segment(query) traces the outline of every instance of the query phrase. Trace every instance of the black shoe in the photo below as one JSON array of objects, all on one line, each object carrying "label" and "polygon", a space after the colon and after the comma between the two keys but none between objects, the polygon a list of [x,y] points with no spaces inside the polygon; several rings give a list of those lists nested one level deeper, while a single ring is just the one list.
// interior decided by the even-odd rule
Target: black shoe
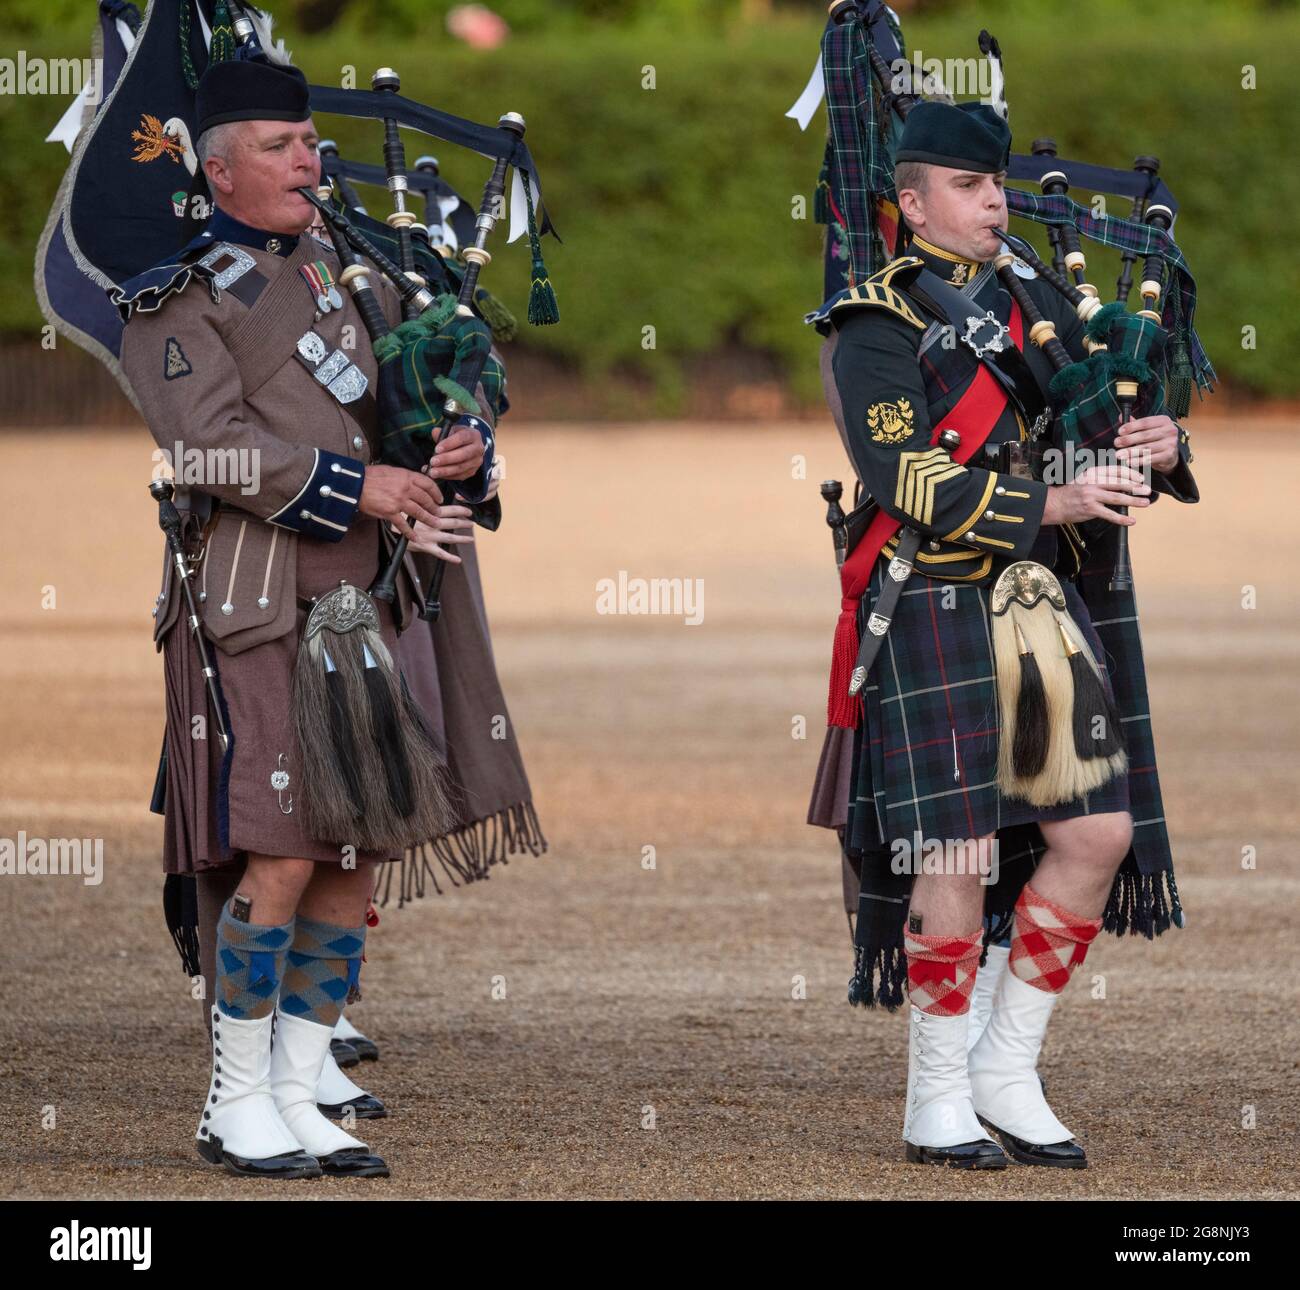
[{"label": "black shoe", "polygon": [[357,1053],[362,1061],[379,1061],[379,1049],[375,1042],[361,1035],[355,1035],[343,1042],[349,1044]]},{"label": "black shoe", "polygon": [[284,1179],[315,1178],[322,1175],[322,1162],[305,1151],[290,1152],[263,1159],[247,1159],[224,1150],[220,1137],[196,1140],[197,1151],[207,1163],[222,1165],[230,1172],[236,1175]]},{"label": "black shoe", "polygon": [[320,1157],[320,1164],[324,1172],[329,1175],[367,1177],[390,1177],[390,1171],[385,1161],[365,1147],[354,1147],[340,1150]]},{"label": "black shoe", "polygon": [[330,1052],[339,1067],[346,1068],[358,1065],[361,1059],[360,1054],[352,1042],[339,1039],[330,1039]]},{"label": "black shoe", "polygon": [[1087,1160],[1084,1148],[1072,1139],[1050,1144],[1034,1144],[1018,1138],[980,1117],[981,1123],[998,1137],[1012,1158],[1022,1164],[1061,1168],[1082,1169],[1087,1168]]},{"label": "black shoe", "polygon": [[377,1097],[367,1094],[347,1102],[333,1105],[318,1103],[318,1110],[324,1115],[335,1120],[342,1120],[349,1107],[357,1119],[368,1119],[385,1118],[388,1114],[385,1106]]},{"label": "black shoe", "polygon": [[1007,1159],[1001,1148],[993,1141],[982,1139],[949,1147],[936,1147],[918,1146],[909,1142],[905,1143],[907,1161],[914,1163],[941,1165],[962,1169],[994,1170],[1007,1168]]}]

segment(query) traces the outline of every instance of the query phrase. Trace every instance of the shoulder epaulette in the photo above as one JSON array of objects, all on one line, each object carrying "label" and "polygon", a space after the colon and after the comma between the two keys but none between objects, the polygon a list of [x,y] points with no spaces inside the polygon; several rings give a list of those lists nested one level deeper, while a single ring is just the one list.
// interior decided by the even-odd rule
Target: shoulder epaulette
[{"label": "shoulder epaulette", "polygon": [[854,287],[846,288],[830,298],[822,306],[805,317],[805,321],[823,331],[827,330],[831,317],[844,311],[866,307],[878,308],[894,314],[918,329],[924,330],[928,325],[894,284],[902,286],[909,282],[924,265],[924,261],[915,256],[902,256],[893,260],[882,269]]},{"label": "shoulder epaulette", "polygon": [[125,323],[136,313],[156,311],[171,297],[182,292],[196,279],[207,281],[213,303],[219,302],[222,294],[214,271],[198,262],[199,255],[214,245],[211,233],[201,233],[167,260],[146,270],[107,290],[110,299]]},{"label": "shoulder epaulette", "polygon": [[858,285],[849,289],[831,307],[831,313],[863,306],[871,306],[884,309],[902,318],[913,326],[923,330],[929,324],[917,314],[905,297],[892,284],[897,279],[901,285],[912,278],[924,264],[918,257],[903,256],[894,260]]}]

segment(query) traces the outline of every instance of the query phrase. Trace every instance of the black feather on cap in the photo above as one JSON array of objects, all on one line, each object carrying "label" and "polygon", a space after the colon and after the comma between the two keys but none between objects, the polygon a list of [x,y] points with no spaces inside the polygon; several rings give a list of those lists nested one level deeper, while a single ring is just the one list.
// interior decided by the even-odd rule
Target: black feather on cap
[{"label": "black feather on cap", "polygon": [[236,59],[212,63],[199,81],[196,93],[197,136],[215,125],[244,120],[305,121],[311,116],[307,79],[297,67],[250,60]]},{"label": "black feather on cap", "polygon": [[978,102],[951,104],[927,101],[919,103],[907,114],[894,162],[918,162],[981,173],[996,173],[1007,169],[1011,139],[1010,127],[992,106]]}]

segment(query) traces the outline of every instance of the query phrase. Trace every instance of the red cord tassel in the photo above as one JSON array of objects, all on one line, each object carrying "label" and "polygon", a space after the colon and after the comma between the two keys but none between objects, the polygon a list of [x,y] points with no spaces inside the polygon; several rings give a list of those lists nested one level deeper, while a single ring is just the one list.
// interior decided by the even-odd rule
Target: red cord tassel
[{"label": "red cord tassel", "polygon": [[859,647],[857,627],[857,602],[846,599],[836,625],[833,647],[828,699],[827,725],[856,730],[861,719],[862,705],[861,696],[850,696],[848,690]]}]

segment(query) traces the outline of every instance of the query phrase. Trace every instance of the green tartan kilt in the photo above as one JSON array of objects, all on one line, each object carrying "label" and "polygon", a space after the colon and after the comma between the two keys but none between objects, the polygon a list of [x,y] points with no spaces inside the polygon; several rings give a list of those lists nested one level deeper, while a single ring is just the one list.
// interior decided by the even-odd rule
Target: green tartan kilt
[{"label": "green tartan kilt", "polygon": [[[1118,775],[1090,794],[1047,808],[1003,796],[996,784],[1000,720],[989,616],[989,587],[935,580],[915,573],[904,590],[892,623],[863,692],[864,719],[855,742],[855,763],[845,842],[852,850],[869,850],[920,834],[923,839],[955,840],[979,838],[1012,826],[1130,809],[1129,774]],[[1094,630],[1085,604],[1071,581],[1061,581],[1068,608],[1104,668],[1108,690],[1114,665]],[[885,560],[878,563],[860,610],[859,631],[880,594]]]}]

